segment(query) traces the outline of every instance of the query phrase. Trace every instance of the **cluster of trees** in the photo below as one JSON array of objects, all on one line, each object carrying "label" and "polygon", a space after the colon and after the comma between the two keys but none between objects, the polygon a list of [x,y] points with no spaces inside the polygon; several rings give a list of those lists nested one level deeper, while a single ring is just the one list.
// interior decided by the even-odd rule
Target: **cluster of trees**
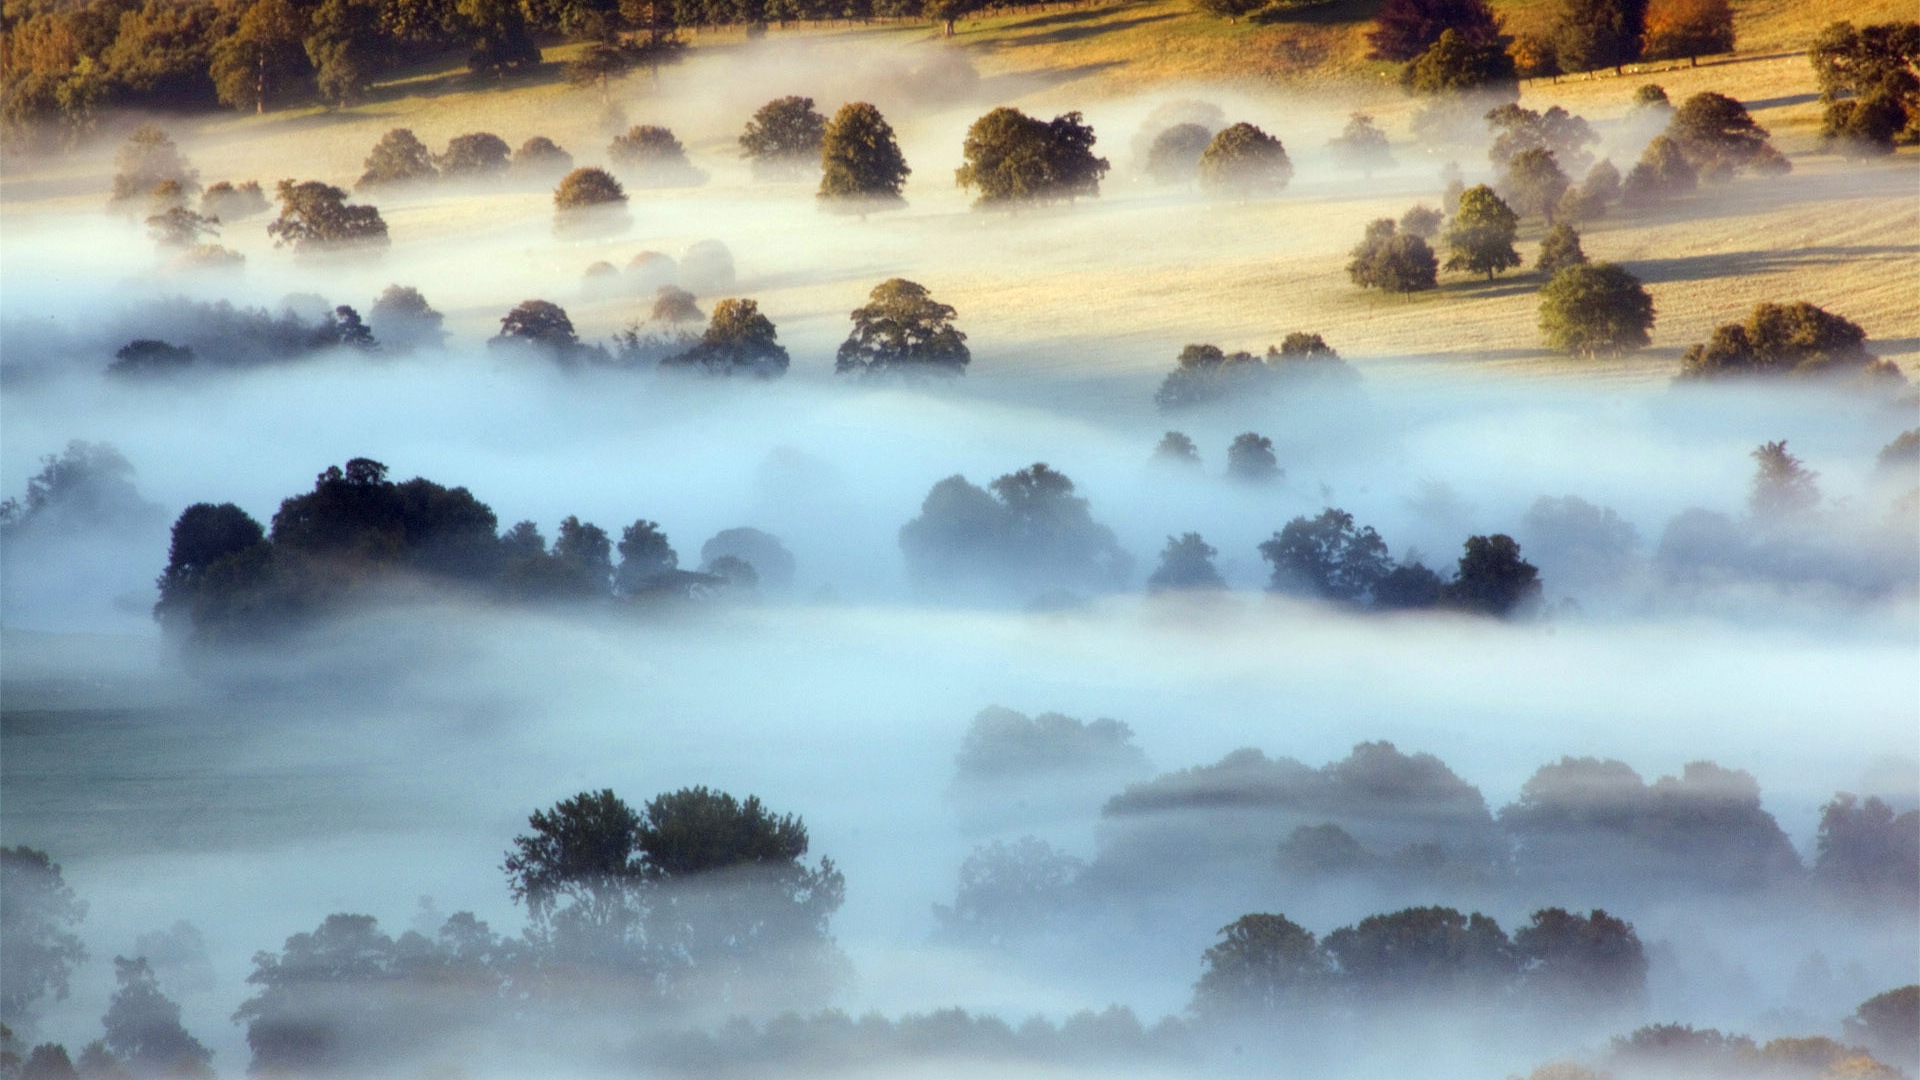
[{"label": "cluster of trees", "polygon": [[49,454],[41,458],[42,469],[28,480],[23,500],[9,497],[0,502],[0,539],[16,539],[31,532],[56,535],[88,530],[118,530],[145,524],[161,512],[160,507],[143,498],[132,482],[134,466],[111,444],[73,440],[59,455]]},{"label": "cluster of trees", "polygon": [[1809,47],[1808,55],[1818,80],[1824,107],[1822,136],[1850,158],[1890,154],[1896,145],[1920,142],[1920,22],[1904,21],[1857,27],[1843,20],[1825,27]]},{"label": "cluster of trees", "polygon": [[1920,986],[1907,986],[1881,994],[1861,1004],[1853,1017],[1847,1018],[1847,1037],[1862,1045],[1847,1045],[1825,1036],[1779,1037],[1760,1044],[1748,1036],[1679,1024],[1653,1024],[1613,1038],[1594,1068],[1569,1060],[1535,1068],[1525,1080],[1658,1080],[1681,1075],[1705,1080],[1745,1080],[1754,1076],[1788,1080],[1835,1080],[1842,1077],[1866,1080],[1897,1080],[1920,1061]]},{"label": "cluster of trees", "polygon": [[[975,716],[966,731],[957,757],[948,799],[968,832],[998,831],[1092,812],[1114,788],[1149,776],[1152,769],[1129,724],[1106,718],[1084,721],[1050,711],[1030,716],[1003,707],[991,705]],[[963,899],[941,916],[942,922],[999,924],[969,907]],[[989,869],[977,872],[984,879],[995,875]]]},{"label": "cluster of trees", "polygon": [[126,320],[137,336],[119,349],[107,372],[112,376],[138,378],[174,375],[209,367],[239,368],[295,360],[332,349],[347,348],[363,352],[403,352],[418,348],[438,348],[444,340],[443,318],[416,288],[395,284],[386,288],[374,301],[365,319],[350,305],[332,305],[321,297],[305,294],[289,295],[277,315],[261,308],[239,308],[226,301],[206,302],[177,298],[158,302],[133,314]]},{"label": "cluster of trees", "polygon": [[1632,925],[1597,908],[1585,916],[1558,908],[1539,909],[1510,938],[1490,916],[1433,905],[1374,915],[1327,934],[1323,941],[1281,914],[1246,914],[1220,930],[1220,941],[1206,951],[1190,1010],[1200,1023],[1271,1030],[1276,1023],[1304,1026],[1346,1013],[1377,1014],[1416,1003],[1495,1006],[1516,1003],[1550,1014],[1564,1012],[1587,1018],[1632,1010],[1644,1001],[1647,965],[1644,948]]},{"label": "cluster of trees", "polygon": [[1375,14],[1373,29],[1367,33],[1370,58],[1405,63],[1403,82],[1417,91],[1429,93],[1489,87],[1511,82],[1518,76],[1545,76],[1623,67],[1636,61],[1689,58],[1731,51],[1734,46],[1734,15],[1728,0],[1557,0],[1550,25],[1542,35],[1508,35],[1501,19],[1484,0],[1386,0]]},{"label": "cluster of trees", "polygon": [[[1286,471],[1279,466],[1272,439],[1254,432],[1245,432],[1235,437],[1228,446],[1225,476],[1246,483],[1261,484],[1283,480]],[[1178,560],[1163,558],[1162,567],[1149,582],[1150,588],[1225,587],[1209,562],[1217,553],[1194,533],[1177,542],[1183,548],[1186,556]],[[1181,470],[1199,469],[1202,464],[1196,445],[1190,437],[1180,431],[1168,431],[1156,446],[1153,456],[1154,464]]]},{"label": "cluster of trees", "polygon": [[277,636],[286,630],[369,599],[404,595],[413,581],[469,595],[515,601],[612,601],[635,603],[751,592],[759,575],[737,555],[715,558],[699,572],[680,570],[678,556],[656,523],[642,518],[623,530],[617,546],[604,530],[571,516],[562,521],[551,549],[535,523],[524,520],[501,533],[493,510],[462,487],[448,488],[421,477],[395,484],[382,463],[359,458],[319,474],[312,491],[283,501],[268,530],[234,504],[193,504],[176,520],[154,614],[163,626],[200,642],[233,644]]},{"label": "cluster of trees", "polygon": [[1715,329],[1708,341],[1691,346],[1683,358],[1679,380],[1694,381],[1750,377],[1820,377],[1843,376],[1905,386],[1905,378],[1896,364],[1876,358],[1866,350],[1866,333],[1858,324],[1802,300],[1786,304],[1759,303],[1744,322],[1725,324]]},{"label": "cluster of trees", "polygon": [[1110,168],[1106,159],[1093,155],[1094,132],[1078,112],[1070,112],[1043,122],[1011,107],[998,107],[979,118],[969,128],[963,144],[964,163],[955,172],[956,183],[963,189],[978,192],[976,206],[989,207],[1066,201],[1099,195],[1099,182]]},{"label": "cluster of trees", "polygon": [[511,174],[544,180],[573,169],[573,157],[547,137],[536,135],[525,140],[517,150],[510,147],[503,138],[489,132],[474,132],[452,137],[442,153],[432,153],[409,128],[394,128],[383,135],[363,162],[364,171],[356,186],[360,190],[399,187],[442,180],[463,181],[498,179]]},{"label": "cluster of trees", "polygon": [[[1228,354],[1212,344],[1188,344],[1178,356],[1176,368],[1167,375],[1153,397],[1161,413],[1172,413],[1217,403],[1265,396],[1275,392],[1311,387],[1346,387],[1358,384],[1359,376],[1318,333],[1291,332],[1278,347],[1269,346],[1263,359],[1241,350]],[[1188,455],[1179,454],[1180,447],[1167,447],[1170,456],[1191,456],[1191,442],[1184,445]],[[1187,457],[1195,463],[1198,456]]]},{"label": "cluster of trees", "polygon": [[984,490],[957,474],[933,485],[922,505],[920,515],[900,528],[899,540],[911,578],[918,587],[940,592],[960,592],[987,586],[1052,603],[1077,590],[1105,591],[1123,587],[1133,560],[1121,549],[1111,529],[1093,520],[1087,499],[1075,494],[1075,484],[1065,475],[1041,462],[997,478]]}]

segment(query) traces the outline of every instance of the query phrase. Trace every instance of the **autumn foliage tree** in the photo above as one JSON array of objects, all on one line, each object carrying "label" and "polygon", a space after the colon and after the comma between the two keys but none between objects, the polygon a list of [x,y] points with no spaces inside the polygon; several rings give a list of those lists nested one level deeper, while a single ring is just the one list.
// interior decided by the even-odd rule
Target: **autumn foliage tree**
[{"label": "autumn foliage tree", "polygon": [[1642,57],[1652,60],[1669,60],[1685,58],[1696,66],[1699,56],[1731,52],[1735,46],[1734,15],[1729,0],[1654,0],[1647,9],[1641,48]]}]

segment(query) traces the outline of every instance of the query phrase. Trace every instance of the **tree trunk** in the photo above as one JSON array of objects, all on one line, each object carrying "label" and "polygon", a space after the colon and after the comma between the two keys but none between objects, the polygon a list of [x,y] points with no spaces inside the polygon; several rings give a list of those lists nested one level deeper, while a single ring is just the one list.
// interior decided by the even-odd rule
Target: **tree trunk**
[{"label": "tree trunk", "polygon": [[956,18],[947,18],[944,22],[944,37],[951,38],[955,36],[956,32],[955,26]]},{"label": "tree trunk", "polygon": [[267,84],[266,63],[266,52],[262,49],[257,60],[256,71],[256,115],[263,115]]}]

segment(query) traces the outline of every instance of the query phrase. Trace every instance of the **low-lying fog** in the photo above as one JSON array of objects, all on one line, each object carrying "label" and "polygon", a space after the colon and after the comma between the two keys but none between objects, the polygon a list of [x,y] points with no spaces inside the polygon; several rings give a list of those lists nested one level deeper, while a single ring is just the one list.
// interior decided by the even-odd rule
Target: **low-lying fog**
[{"label": "low-lying fog", "polygon": [[[1656,1020],[1770,1036],[1831,1034],[1864,998],[1920,979],[1920,937],[1907,907],[1855,912],[1794,887],[1726,895],[1621,879],[1590,890],[1555,882],[1273,885],[1265,863],[1220,875],[1174,866],[1147,896],[1117,891],[1044,928],[1032,949],[985,949],[937,933],[970,850],[1032,834],[1087,863],[1115,860],[1120,827],[1101,807],[1131,782],[1215,762],[1248,746],[1319,770],[1373,740],[1438,758],[1498,814],[1540,768],[1566,757],[1619,758],[1651,783],[1704,759],[1751,775],[1802,864],[1814,866],[1822,807],[1840,791],[1920,804],[1919,688],[1909,474],[1875,463],[1914,410],[1806,387],[1681,392],[1654,380],[1515,379],[1344,349],[1341,323],[1288,305],[1211,312],[1116,309],[1100,288],[1120,275],[1234,273],[1302,247],[1346,247],[1385,203],[1438,202],[1437,162],[1414,152],[1358,195],[1319,150],[1345,111],[1209,95],[1296,144],[1301,231],[1247,237],[1221,209],[1137,183],[1128,142],[1154,100],[1088,107],[1114,169],[1108,198],[1023,219],[974,215],[946,183],[980,91],[962,108],[894,99],[914,177],[908,210],[861,221],[819,215],[807,185],[752,186],[718,140],[778,86],[697,109],[694,66],[627,109],[680,124],[710,182],[689,193],[635,192],[633,232],[611,241],[556,241],[545,191],[379,197],[394,247],[371,264],[299,264],[245,221],[221,238],[249,259],[237,278],[164,279],[138,229],[101,212],[10,207],[0,279],[0,494],[16,497],[72,439],[113,445],[150,512],[20,530],[7,541],[0,613],[5,633],[4,841],[49,851],[87,910],[72,996],[45,1006],[34,1039],[86,1045],[114,989],[111,957],[185,918],[205,937],[210,979],[159,970],[221,1075],[240,1075],[250,1056],[237,1009],[255,956],[343,911],[374,915],[392,936],[470,910],[510,937],[526,924],[500,869],[531,811],[604,787],[635,804],[701,784],[804,817],[812,848],[845,872],[846,903],[831,923],[852,975],[824,1005],[891,1016],[957,1006],[1019,1022],[1124,1004],[1146,1024],[1184,1012],[1219,928],[1252,911],[1284,913],[1320,937],[1371,915],[1427,902],[1486,912],[1512,932],[1540,907],[1605,908],[1633,923],[1649,951],[1648,1000],[1617,1025],[1440,1053],[1428,1074],[1504,1076]],[[795,557],[794,583],[746,602],[658,612],[519,608],[452,599],[366,612],[317,627],[268,658],[183,660],[150,616],[173,519],[190,504],[233,502],[262,523],[325,468],[359,457],[475,494],[507,525],[658,521],[690,570],[709,536],[745,525],[775,534]],[[698,297],[759,296],[794,364],[781,382],[689,384],[629,370],[568,371],[483,344],[510,306],[536,296],[563,304],[590,341],[644,316],[646,297],[586,295],[585,266],[714,236],[733,250],[738,283]],[[977,485],[1043,460],[1067,475],[1133,561],[1123,587],[1056,611],[988,591],[941,592],[912,581],[898,536],[935,483],[958,472]],[[1331,506],[1378,530],[1393,552],[1450,573],[1468,535],[1510,533],[1542,571],[1546,615],[1516,623],[1451,614],[1369,615],[1271,595],[1260,542]],[[446,350],[321,356],[152,381],[106,378],[115,348],[169,329],[146,305],[179,294],[276,309],[288,292],[366,308],[392,282],[415,285],[448,317]],[[987,706],[1129,724],[1145,765],[1038,800],[968,804],[954,766],[970,722]],[[869,287],[899,275],[957,306],[973,365],[951,386],[841,385],[831,356]],[[1319,331],[1363,377],[1352,393],[1279,395],[1209,413],[1158,414],[1152,392],[1190,341],[1258,351],[1294,330]],[[1780,439],[1816,473],[1821,499],[1791,566],[1758,558],[1732,569],[1665,536],[1694,507],[1744,523],[1758,444]],[[1214,546],[1227,593],[1146,596],[1162,547],[1188,531]],[[1571,495],[1616,512],[1633,532],[1598,554],[1543,523],[1536,502]],[[1254,486],[1224,476],[1228,443],[1245,430],[1269,436],[1284,477]],[[243,146],[181,139],[209,182],[250,161]],[[1153,463],[1166,430],[1194,438],[1198,470]],[[1026,288],[1114,315],[1104,333],[1079,308],[1056,321]],[[824,111],[855,91],[821,75]]]}]

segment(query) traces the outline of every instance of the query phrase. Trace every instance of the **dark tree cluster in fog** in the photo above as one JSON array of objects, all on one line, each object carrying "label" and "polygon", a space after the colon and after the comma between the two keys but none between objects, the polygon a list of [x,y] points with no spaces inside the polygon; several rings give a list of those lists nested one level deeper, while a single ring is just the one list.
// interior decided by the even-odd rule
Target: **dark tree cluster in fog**
[{"label": "dark tree cluster in fog", "polygon": [[1153,398],[1162,412],[1170,413],[1220,403],[1257,401],[1271,394],[1331,387],[1351,387],[1361,378],[1318,333],[1291,332],[1278,347],[1269,346],[1263,359],[1241,350],[1229,354],[1212,344],[1188,344],[1178,356],[1176,368],[1166,376]]}]

